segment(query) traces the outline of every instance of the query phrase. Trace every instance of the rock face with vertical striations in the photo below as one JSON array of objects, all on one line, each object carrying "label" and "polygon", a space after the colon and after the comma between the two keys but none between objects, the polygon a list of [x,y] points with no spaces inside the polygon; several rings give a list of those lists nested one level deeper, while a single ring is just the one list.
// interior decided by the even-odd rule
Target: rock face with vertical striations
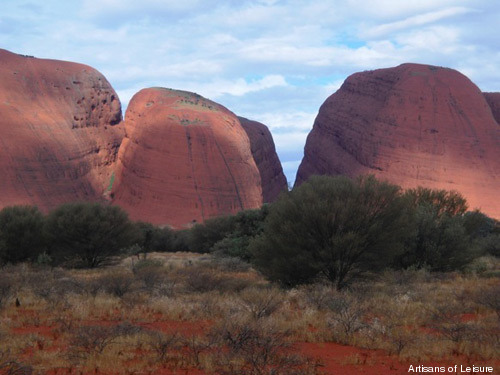
[{"label": "rock face with vertical striations", "polygon": [[280,192],[288,189],[287,181],[277,154],[272,136],[267,126],[261,123],[241,117],[238,118],[249,138],[251,147],[252,154],[260,173],[262,185],[263,201],[267,203],[275,201]]},{"label": "rock face with vertical striations", "polygon": [[452,69],[416,64],[404,64],[397,67],[359,73],[349,76],[340,89],[328,98],[321,107],[313,128],[307,139],[304,158],[299,168],[296,184],[300,184],[313,174],[349,175],[372,174],[407,188],[420,186],[459,191],[467,198],[471,209],[478,208],[490,216],[500,219],[500,129],[492,113],[498,113],[489,104],[481,92],[467,77]]},{"label": "rock face with vertical striations", "polygon": [[485,98],[491,109],[493,115],[497,123],[500,124],[500,92],[487,92],[483,93],[483,94]]},{"label": "rock face with vertical striations", "polygon": [[262,192],[260,175],[251,153],[249,139],[235,115],[224,107],[193,93],[161,88],[142,89],[131,100],[125,116],[125,129],[126,135],[120,148],[115,183],[112,193],[113,201],[128,211],[132,218],[144,220],[157,224],[167,224],[177,228],[215,216],[234,213],[243,209],[260,207],[262,203]]},{"label": "rock face with vertical striations", "polygon": [[24,204],[36,205],[46,211],[64,202],[80,200],[100,200],[105,194],[112,175],[112,169],[123,134],[118,124],[121,120],[121,107],[117,95],[104,76],[91,67],[75,63],[42,59],[19,55],[0,49],[0,208],[7,205]]}]

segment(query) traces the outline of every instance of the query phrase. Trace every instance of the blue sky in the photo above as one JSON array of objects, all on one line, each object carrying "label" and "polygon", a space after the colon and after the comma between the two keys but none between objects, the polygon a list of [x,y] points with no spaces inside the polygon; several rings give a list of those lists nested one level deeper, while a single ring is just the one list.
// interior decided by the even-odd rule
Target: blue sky
[{"label": "blue sky", "polygon": [[1,0],[0,21],[0,47],[17,53],[85,63],[101,71],[115,88],[125,108],[134,93],[145,87],[160,86],[193,91],[222,104],[239,115],[265,123],[271,129],[288,181],[293,184],[297,167],[302,157],[305,140],[320,106],[327,97],[336,91],[346,77],[354,72],[394,66],[406,62],[424,63],[455,68],[468,76],[484,91],[500,91],[500,54],[498,36],[498,23],[500,19],[500,3],[496,0],[349,0],[342,1],[266,0],[94,0],[69,1],[57,0],[32,1]]}]

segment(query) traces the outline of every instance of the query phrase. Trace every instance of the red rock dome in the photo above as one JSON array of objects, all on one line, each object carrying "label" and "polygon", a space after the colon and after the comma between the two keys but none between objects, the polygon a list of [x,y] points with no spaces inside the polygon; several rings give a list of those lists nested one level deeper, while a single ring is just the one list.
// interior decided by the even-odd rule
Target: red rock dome
[{"label": "red rock dome", "polygon": [[119,151],[119,158],[112,201],[127,210],[132,218],[175,227],[180,227],[215,216],[234,213],[243,209],[260,207],[262,203],[262,192],[260,175],[252,155],[248,137],[234,114],[222,106],[193,93],[161,88],[142,89],[131,100],[125,116],[125,137]]},{"label": "red rock dome", "polygon": [[277,154],[272,136],[267,126],[261,123],[241,117],[238,118],[248,136],[250,141],[252,154],[260,173],[262,183],[263,199],[265,203],[271,202],[275,201],[279,194],[283,191],[288,189],[287,181]]},{"label": "red rock dome", "polygon": [[328,98],[321,107],[313,128],[307,139],[304,158],[298,170],[296,185],[315,174],[341,174],[352,176],[363,174],[372,174],[407,188],[420,186],[459,191],[467,198],[471,209],[478,208],[490,216],[500,219],[500,129],[483,94],[467,77],[452,69],[416,64],[404,64],[397,67],[353,74],[347,79],[339,90]]},{"label": "red rock dome", "polygon": [[105,193],[112,175],[112,169],[123,133],[118,124],[121,119],[121,107],[117,95],[104,76],[91,67],[75,63],[22,56],[0,49],[0,172],[0,208],[8,205],[23,204],[37,205],[45,211],[65,202],[79,200],[100,200]]}]

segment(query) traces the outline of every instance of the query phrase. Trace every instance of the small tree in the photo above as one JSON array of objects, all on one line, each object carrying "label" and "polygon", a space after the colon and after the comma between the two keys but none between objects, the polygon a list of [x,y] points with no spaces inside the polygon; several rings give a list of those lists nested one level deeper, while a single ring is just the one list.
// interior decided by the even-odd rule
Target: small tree
[{"label": "small tree", "polygon": [[27,206],[13,206],[6,207],[0,211],[0,263],[5,263],[9,262],[13,263],[25,261],[31,259],[36,259],[39,254],[43,252],[44,246],[43,232],[44,218],[37,207]]},{"label": "small tree", "polygon": [[137,237],[134,227],[123,210],[116,206],[106,206],[95,203],[69,203],[61,206],[49,214],[47,221],[46,230],[52,246],[51,251],[55,257],[56,262],[68,259],[80,259],[86,267],[96,267],[109,257],[118,253],[121,249],[131,245]]},{"label": "small tree", "polygon": [[372,176],[352,180],[346,177],[315,176],[291,192],[282,194],[278,200],[270,207],[269,214],[265,222],[263,234],[251,243],[251,249],[255,258],[255,265],[269,278],[288,286],[310,282],[318,278],[325,278],[341,289],[352,279],[366,269],[377,270],[383,269],[402,249],[402,242],[406,229],[406,218],[405,203],[401,198],[400,187],[384,182],[378,181]]}]

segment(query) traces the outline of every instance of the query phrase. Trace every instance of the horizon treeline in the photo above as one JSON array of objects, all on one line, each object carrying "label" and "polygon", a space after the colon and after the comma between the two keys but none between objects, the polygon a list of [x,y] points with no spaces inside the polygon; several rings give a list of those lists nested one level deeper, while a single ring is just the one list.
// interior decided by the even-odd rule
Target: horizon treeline
[{"label": "horizon treeline", "polygon": [[500,256],[500,223],[478,211],[469,211],[465,198],[457,192],[424,188],[403,190],[398,186],[366,175],[353,180],[343,176],[313,176],[300,186],[281,194],[277,201],[258,209],[242,211],[234,215],[209,219],[188,229],[174,230],[144,222],[132,222],[120,207],[96,203],[66,203],[45,215],[35,206],[9,206],[0,210],[0,265],[28,262],[45,265],[69,267],[96,267],[104,265],[118,255],[145,255],[149,252],[164,252],[187,251],[213,254],[217,256],[239,258],[250,263],[270,280],[287,287],[321,281],[329,282],[341,289],[357,278],[389,268],[397,269],[420,268],[440,272],[462,270],[480,256]]}]

